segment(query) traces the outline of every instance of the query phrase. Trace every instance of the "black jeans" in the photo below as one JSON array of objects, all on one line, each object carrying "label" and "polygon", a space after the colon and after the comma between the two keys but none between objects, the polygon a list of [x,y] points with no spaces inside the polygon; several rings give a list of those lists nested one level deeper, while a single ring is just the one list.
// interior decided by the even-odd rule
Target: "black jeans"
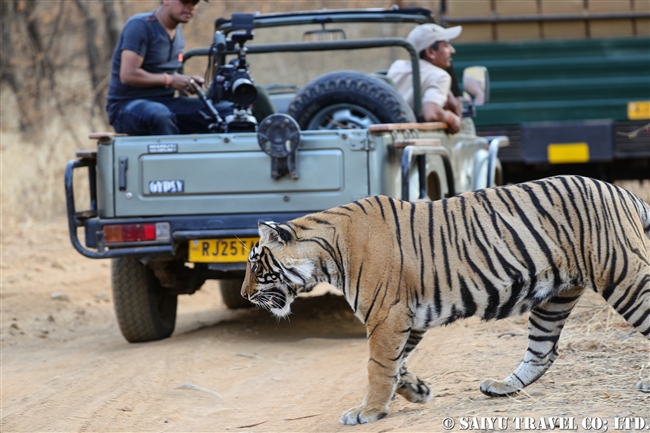
[{"label": "black jeans", "polygon": [[[203,133],[211,132],[208,127],[215,121],[211,116],[207,116],[210,112],[199,98],[178,97],[161,100],[155,100],[137,99],[123,103],[118,109],[112,123],[116,132],[137,135],[161,135]],[[222,118],[232,113],[232,104],[226,100],[214,105]]]}]

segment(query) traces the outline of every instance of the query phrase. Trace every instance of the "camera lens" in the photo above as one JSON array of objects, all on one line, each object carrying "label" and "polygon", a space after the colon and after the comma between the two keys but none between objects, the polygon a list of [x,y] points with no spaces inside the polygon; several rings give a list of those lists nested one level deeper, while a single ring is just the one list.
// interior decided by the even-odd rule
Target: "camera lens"
[{"label": "camera lens", "polygon": [[257,91],[252,81],[246,78],[239,78],[233,83],[232,88],[232,98],[233,102],[243,105],[247,105],[252,104],[255,100],[257,96]]}]

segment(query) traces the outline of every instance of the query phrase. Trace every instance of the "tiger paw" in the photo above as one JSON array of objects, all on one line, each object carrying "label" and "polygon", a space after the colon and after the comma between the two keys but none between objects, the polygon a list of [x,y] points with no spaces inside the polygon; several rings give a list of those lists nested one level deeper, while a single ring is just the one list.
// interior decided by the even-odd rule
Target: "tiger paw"
[{"label": "tiger paw", "polygon": [[351,425],[362,424],[376,421],[384,418],[387,414],[386,410],[374,409],[368,409],[362,406],[358,407],[352,408],[341,415],[340,419],[340,423],[347,425]]},{"label": "tiger paw", "polygon": [[412,375],[412,377],[402,383],[396,391],[399,394],[411,402],[416,403],[425,403],[433,397],[429,384]]},{"label": "tiger paw", "polygon": [[643,392],[650,393],[650,378],[649,378],[638,381],[636,385],[636,389]]},{"label": "tiger paw", "polygon": [[479,386],[480,391],[484,394],[493,397],[502,397],[516,394],[522,389],[512,385],[505,381],[492,379],[486,379],[481,382]]}]

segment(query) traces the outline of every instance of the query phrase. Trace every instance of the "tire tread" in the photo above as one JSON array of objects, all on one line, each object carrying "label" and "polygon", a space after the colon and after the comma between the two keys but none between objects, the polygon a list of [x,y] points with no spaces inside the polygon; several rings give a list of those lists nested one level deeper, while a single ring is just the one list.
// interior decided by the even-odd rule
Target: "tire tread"
[{"label": "tire tread", "polygon": [[386,123],[408,123],[415,122],[414,114],[402,96],[392,87],[387,83],[371,75],[356,71],[338,71],[320,76],[303,87],[296,95],[287,110],[287,114],[293,117],[298,123],[301,129],[305,129],[315,114],[325,107],[340,102],[355,104],[375,112],[380,121]]},{"label": "tire tread", "polygon": [[[147,285],[152,283],[147,278],[156,278],[147,275],[150,271],[134,257],[121,257],[113,259],[111,270],[111,276],[114,308],[120,329],[126,340],[130,342],[139,342],[159,340],[170,336],[174,329],[176,314],[176,305],[177,299],[173,300],[173,315],[168,310],[165,317],[160,317],[160,314],[152,304]],[[160,286],[156,288],[163,290]],[[166,295],[176,297],[176,295]]]}]

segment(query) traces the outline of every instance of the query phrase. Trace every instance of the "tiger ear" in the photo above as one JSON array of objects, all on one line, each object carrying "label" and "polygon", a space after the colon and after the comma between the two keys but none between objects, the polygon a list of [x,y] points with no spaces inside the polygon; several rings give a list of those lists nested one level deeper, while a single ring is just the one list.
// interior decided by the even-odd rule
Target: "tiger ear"
[{"label": "tiger ear", "polygon": [[285,245],[293,240],[293,236],[291,232],[283,228],[275,222],[270,221],[266,222],[262,221],[258,221],[258,228],[260,236],[260,243],[267,242],[272,243],[276,243],[280,244],[284,246]]}]

